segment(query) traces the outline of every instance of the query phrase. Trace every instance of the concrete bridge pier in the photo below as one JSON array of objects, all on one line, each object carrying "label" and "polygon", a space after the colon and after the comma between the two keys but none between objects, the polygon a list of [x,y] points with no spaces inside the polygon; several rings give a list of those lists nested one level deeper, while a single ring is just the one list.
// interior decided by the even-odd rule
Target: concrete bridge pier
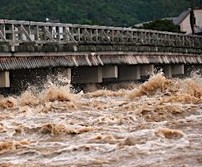
[{"label": "concrete bridge pier", "polygon": [[164,65],[163,68],[164,76],[167,78],[171,78],[172,76],[172,66],[170,65]]},{"label": "concrete bridge pier", "polygon": [[102,69],[102,75],[103,79],[114,78],[118,78],[118,66],[105,66],[101,67]]},{"label": "concrete bridge pier", "polygon": [[139,80],[140,78],[140,66],[138,65],[122,65],[118,67],[118,80],[121,81],[130,81]]},{"label": "concrete bridge pier", "polygon": [[10,75],[9,71],[1,71],[0,74],[0,88],[3,88],[10,87]]},{"label": "concrete bridge pier", "polygon": [[198,64],[189,64],[185,65],[185,76],[190,76],[188,77],[193,76],[194,73],[200,75],[202,75],[202,65]]},{"label": "concrete bridge pier", "polygon": [[154,64],[149,64],[147,65],[142,65],[140,66],[141,70],[141,76],[147,76],[152,74],[154,70]]},{"label": "concrete bridge pier", "polygon": [[100,67],[95,67],[97,66],[91,67],[93,66],[89,67],[84,66],[86,67],[80,67],[72,68],[71,77],[71,81],[73,84],[77,84],[78,82],[78,84],[83,83],[81,84],[90,83],[101,83],[103,80],[102,72],[102,68]]},{"label": "concrete bridge pier", "polygon": [[147,79],[154,71],[154,64],[149,64],[145,65],[141,65],[140,68],[140,73],[141,79]]},{"label": "concrete bridge pier", "polygon": [[181,75],[184,75],[185,73],[185,68],[184,64],[166,64],[168,65],[164,65],[156,66],[157,69],[162,69],[165,77],[169,78]]},{"label": "concrete bridge pier", "polygon": [[184,65],[185,64],[176,64],[172,65],[172,76],[180,75],[184,75],[185,74]]},{"label": "concrete bridge pier", "polygon": [[63,79],[67,79],[70,84],[71,80],[71,75],[72,71],[71,68],[55,68],[52,73],[55,77],[56,76],[60,77],[60,73],[61,74],[61,78]]}]

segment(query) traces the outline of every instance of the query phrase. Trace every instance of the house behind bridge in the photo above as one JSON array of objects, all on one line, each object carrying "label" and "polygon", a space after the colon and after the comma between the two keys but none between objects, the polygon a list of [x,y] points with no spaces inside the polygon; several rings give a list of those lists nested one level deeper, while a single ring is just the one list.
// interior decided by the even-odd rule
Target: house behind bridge
[{"label": "house behind bridge", "polygon": [[[190,22],[190,13],[191,9],[186,9],[188,10],[183,11],[180,15],[176,17],[170,17],[161,19],[164,20],[169,20],[173,22],[173,24],[178,25],[180,29],[180,31],[186,34],[191,34],[192,32]],[[202,34],[202,7],[198,8],[196,8],[194,9],[195,23],[194,28],[195,26],[195,33],[198,34]],[[145,24],[150,23],[153,21],[150,21],[141,23],[135,25],[135,27],[141,27]]]},{"label": "house behind bridge", "polygon": [[[187,9],[189,10],[184,11],[177,17],[173,18],[173,22],[175,25],[179,25],[181,31],[186,33],[187,34],[191,34],[192,32],[190,22],[190,13],[191,9]],[[202,31],[202,8],[196,8],[195,10],[194,8],[195,23],[194,28],[195,26],[195,33],[201,33]]]}]

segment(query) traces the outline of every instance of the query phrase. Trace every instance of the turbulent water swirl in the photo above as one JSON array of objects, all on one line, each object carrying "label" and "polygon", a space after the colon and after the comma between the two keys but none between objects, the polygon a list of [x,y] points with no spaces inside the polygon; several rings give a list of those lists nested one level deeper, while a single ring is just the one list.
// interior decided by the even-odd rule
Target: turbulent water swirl
[{"label": "turbulent water swirl", "polygon": [[161,74],[156,74],[150,78],[147,82],[140,84],[136,84],[130,83],[111,85],[110,89],[100,89],[87,93],[80,92],[76,94],[71,92],[68,84],[61,86],[53,84],[47,84],[46,88],[42,91],[38,91],[30,88],[19,96],[0,97],[0,166],[89,166],[184,166],[202,166],[202,80],[199,76],[187,79],[167,79]]}]

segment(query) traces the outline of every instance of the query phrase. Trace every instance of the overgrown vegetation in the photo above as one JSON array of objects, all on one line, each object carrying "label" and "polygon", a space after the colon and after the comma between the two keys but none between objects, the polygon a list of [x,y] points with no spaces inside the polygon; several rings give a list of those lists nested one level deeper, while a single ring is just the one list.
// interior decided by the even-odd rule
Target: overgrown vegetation
[{"label": "overgrown vegetation", "polygon": [[181,12],[189,7],[189,1],[185,0],[0,0],[0,18],[8,19],[31,20],[39,21],[43,21],[47,18],[54,20],[56,19],[66,23],[98,24],[101,25],[124,26],[128,27],[140,22],[174,16],[178,15]]},{"label": "overgrown vegetation", "polygon": [[172,24],[174,23],[170,20],[169,20],[163,19],[165,20],[155,20],[151,22],[143,24],[144,25],[138,28],[140,28],[144,29],[157,30],[161,31],[176,32],[180,32],[180,27],[178,25]]}]

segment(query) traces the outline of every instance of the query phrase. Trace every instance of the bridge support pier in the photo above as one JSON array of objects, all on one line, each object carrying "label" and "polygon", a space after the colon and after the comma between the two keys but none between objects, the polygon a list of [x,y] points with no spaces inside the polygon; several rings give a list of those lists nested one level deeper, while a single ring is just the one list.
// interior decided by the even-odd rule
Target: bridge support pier
[{"label": "bridge support pier", "polygon": [[198,64],[188,64],[186,65],[185,66],[185,75],[190,77],[191,75],[191,78],[194,74],[198,75],[202,75],[202,65]]},{"label": "bridge support pier", "polygon": [[174,64],[176,65],[172,65],[172,76],[175,75],[183,75],[185,73],[184,70],[184,64]]},{"label": "bridge support pier", "polygon": [[147,65],[141,65],[140,68],[140,73],[141,77],[144,77],[142,78],[150,76],[153,72],[154,70],[154,65],[153,64],[149,64]]},{"label": "bridge support pier", "polygon": [[10,80],[9,71],[1,71],[0,74],[0,86],[1,88],[6,87],[10,87]]},{"label": "bridge support pier", "polygon": [[105,66],[103,67],[102,68],[102,77],[105,78],[118,78],[118,67],[116,66]]},{"label": "bridge support pier", "polygon": [[165,65],[164,67],[163,65],[163,70],[165,77],[171,78],[172,76],[172,69],[171,65]]},{"label": "bridge support pier", "polygon": [[55,68],[53,72],[54,75],[61,74],[63,75],[61,76],[66,78],[64,79],[67,79],[69,82],[70,84],[71,80],[71,68]]},{"label": "bridge support pier", "polygon": [[101,83],[102,81],[102,68],[100,67],[85,67],[87,66],[83,67],[72,68],[71,76],[71,80],[73,84],[82,83]]},{"label": "bridge support pier", "polygon": [[118,75],[119,73],[118,79],[121,81],[130,81],[139,80],[140,78],[140,66],[134,65],[135,66],[129,65],[121,65],[123,66],[119,66],[119,68]]}]

